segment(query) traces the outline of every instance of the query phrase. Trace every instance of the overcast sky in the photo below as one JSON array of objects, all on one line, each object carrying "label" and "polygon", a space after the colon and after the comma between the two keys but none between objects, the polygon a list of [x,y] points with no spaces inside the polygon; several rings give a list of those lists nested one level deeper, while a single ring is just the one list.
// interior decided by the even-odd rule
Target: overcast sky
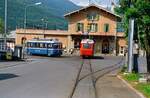
[{"label": "overcast sky", "polygon": [[[112,0],[95,0],[91,0],[92,2],[97,4],[97,3],[101,5],[102,6],[107,7],[105,6],[110,6]],[[78,5],[83,6],[87,6],[88,5],[88,1],[90,0],[69,0],[71,1]],[[113,0],[114,1],[116,0]]]}]

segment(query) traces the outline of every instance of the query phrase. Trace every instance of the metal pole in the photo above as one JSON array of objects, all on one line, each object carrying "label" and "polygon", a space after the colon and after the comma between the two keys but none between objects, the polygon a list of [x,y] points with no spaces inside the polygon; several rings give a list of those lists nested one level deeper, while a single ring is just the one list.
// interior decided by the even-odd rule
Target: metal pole
[{"label": "metal pole", "polygon": [[24,31],[25,29],[24,33],[26,33],[26,23],[27,19],[26,21],[27,17],[26,15],[27,13],[27,6],[25,7],[24,20]]},{"label": "metal pole", "polygon": [[25,29],[24,33],[26,33],[26,29],[27,19],[27,8],[32,6],[36,6],[42,4],[41,2],[39,2],[29,5],[25,6],[24,19],[24,31]]},{"label": "metal pole", "polygon": [[115,32],[114,41],[114,50],[113,51],[115,56],[117,56],[117,31],[118,33],[117,28],[115,28]]},{"label": "metal pole", "polygon": [[40,19],[42,20],[42,25],[43,23],[42,27],[43,29],[43,37],[45,40],[45,20],[44,19]]},{"label": "metal pole", "polygon": [[128,50],[129,54],[128,52],[128,72],[131,73],[132,72],[133,64],[133,42],[134,28],[134,19],[131,19],[129,22],[130,26],[129,24],[130,27],[129,32],[129,37],[128,46],[129,44]]},{"label": "metal pole", "polygon": [[7,29],[7,0],[5,0],[5,26],[4,30],[5,28],[4,37],[4,45],[6,45],[6,41]]}]

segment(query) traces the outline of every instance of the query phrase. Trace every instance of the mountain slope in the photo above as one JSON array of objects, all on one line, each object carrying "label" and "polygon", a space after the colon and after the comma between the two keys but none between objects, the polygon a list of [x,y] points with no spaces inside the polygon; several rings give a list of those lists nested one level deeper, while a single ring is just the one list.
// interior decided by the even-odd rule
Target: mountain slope
[{"label": "mountain slope", "polygon": [[[42,4],[37,6],[28,7],[27,10],[27,27],[30,28],[42,28],[46,26],[46,22],[47,24],[49,29],[67,29],[67,22],[64,18],[63,15],[68,12],[78,8],[80,8],[68,0],[8,0],[8,29],[11,30],[15,29],[16,27],[21,28],[23,28],[24,21],[24,17],[25,7],[26,6],[30,4],[33,4],[37,2],[42,2]],[[0,18],[3,18],[4,20],[4,1],[6,0],[0,0]],[[42,21],[43,20],[45,21]]]}]

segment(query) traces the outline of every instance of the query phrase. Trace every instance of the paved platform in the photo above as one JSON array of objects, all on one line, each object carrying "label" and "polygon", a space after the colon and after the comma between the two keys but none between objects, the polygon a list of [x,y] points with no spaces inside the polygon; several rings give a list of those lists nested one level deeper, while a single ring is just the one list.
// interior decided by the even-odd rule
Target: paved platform
[{"label": "paved platform", "polygon": [[[68,98],[68,97],[70,93],[75,79],[81,63],[81,61],[80,57],[76,56],[68,56],[58,57],[51,58],[53,57],[47,57],[33,56],[29,58],[33,61],[29,62],[0,62],[0,66],[9,66],[11,67],[6,67],[0,68],[0,75],[4,77],[0,79],[0,98]],[[99,98],[140,98],[137,94],[130,89],[121,81],[116,77],[113,76],[113,77],[109,74],[104,77],[99,79],[97,83],[98,94]],[[102,57],[104,58],[99,57],[92,59],[92,63],[94,70],[95,70],[107,67],[117,63],[122,58],[118,57],[111,57],[106,56],[108,57]],[[72,97],[75,98],[94,98],[93,95],[91,87],[92,86],[89,77],[79,84],[81,86],[77,89],[76,93],[76,97]]]},{"label": "paved platform", "polygon": [[99,97],[97,98],[142,98],[138,95],[131,89],[119,79],[116,77],[108,76],[108,75],[100,79],[99,80],[97,84],[98,95]]}]

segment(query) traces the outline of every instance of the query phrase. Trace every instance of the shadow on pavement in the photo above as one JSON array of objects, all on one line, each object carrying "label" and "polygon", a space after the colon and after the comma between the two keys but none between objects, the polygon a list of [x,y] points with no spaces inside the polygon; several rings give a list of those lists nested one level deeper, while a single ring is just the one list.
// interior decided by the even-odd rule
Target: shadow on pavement
[{"label": "shadow on pavement", "polygon": [[4,74],[0,74],[0,81],[3,80],[5,80],[18,77],[20,76],[13,74],[6,73]]},{"label": "shadow on pavement", "polygon": [[84,57],[84,59],[104,59],[104,57],[100,56],[95,56],[91,57]]}]

